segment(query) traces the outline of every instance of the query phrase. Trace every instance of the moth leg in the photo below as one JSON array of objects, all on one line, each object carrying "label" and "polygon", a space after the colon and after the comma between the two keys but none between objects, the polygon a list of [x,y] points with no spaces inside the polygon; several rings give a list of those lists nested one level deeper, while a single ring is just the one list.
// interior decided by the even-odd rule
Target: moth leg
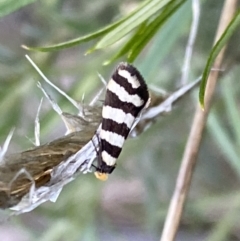
[{"label": "moth leg", "polygon": [[82,168],[80,169],[83,174],[85,174],[89,172],[93,172],[92,171],[91,167],[97,168],[93,163],[95,159],[94,155],[93,157],[90,158],[87,162],[87,166],[82,166]]},{"label": "moth leg", "polygon": [[99,147],[98,149],[97,146],[92,137],[91,141],[93,144],[95,151],[97,155],[97,161],[98,167],[91,163],[91,167],[92,166],[96,168],[96,171],[100,165],[99,158],[98,158],[100,154],[100,143],[99,134],[98,134],[96,130],[95,135],[97,138],[98,143]]}]

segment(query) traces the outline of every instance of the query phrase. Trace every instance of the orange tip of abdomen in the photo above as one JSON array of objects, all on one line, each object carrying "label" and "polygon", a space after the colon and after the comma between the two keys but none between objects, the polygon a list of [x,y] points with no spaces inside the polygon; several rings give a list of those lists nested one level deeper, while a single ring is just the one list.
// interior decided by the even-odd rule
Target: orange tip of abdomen
[{"label": "orange tip of abdomen", "polygon": [[106,181],[108,178],[108,174],[99,172],[94,172],[95,175],[97,179],[101,180],[102,181]]}]

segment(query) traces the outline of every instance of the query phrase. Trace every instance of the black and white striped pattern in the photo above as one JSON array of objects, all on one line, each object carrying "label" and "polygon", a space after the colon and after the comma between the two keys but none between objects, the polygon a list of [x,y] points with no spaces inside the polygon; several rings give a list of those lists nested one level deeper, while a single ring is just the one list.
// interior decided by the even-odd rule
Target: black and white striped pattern
[{"label": "black and white striped pattern", "polygon": [[143,78],[136,68],[127,63],[120,63],[111,78],[107,86],[106,96],[102,112],[102,124],[99,136],[99,149],[97,173],[96,176],[103,174],[111,173],[114,169],[116,165],[116,160],[120,154],[124,143],[136,118],[149,101],[149,95],[147,86]]}]

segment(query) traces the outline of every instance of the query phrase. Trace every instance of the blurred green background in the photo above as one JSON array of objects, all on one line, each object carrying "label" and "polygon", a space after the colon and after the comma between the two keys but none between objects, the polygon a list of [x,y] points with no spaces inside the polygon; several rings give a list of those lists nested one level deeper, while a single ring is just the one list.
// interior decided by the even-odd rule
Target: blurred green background
[{"label": "blurred green background", "polygon": [[[75,240],[93,241],[104,240],[159,240],[170,199],[174,189],[176,179],[198,98],[198,92],[195,90],[178,103],[171,113],[158,119],[148,130],[137,138],[128,140],[118,161],[118,166],[107,182],[100,182],[91,174],[78,176],[75,181],[65,186],[56,203],[46,203],[31,212],[12,218],[0,225],[0,240],[16,241],[42,240],[46,241]],[[0,18],[0,140],[2,144],[12,127],[16,127],[9,151],[11,153],[34,147],[26,136],[33,140],[34,132],[34,120],[42,94],[37,85],[37,81],[43,81],[23,55],[28,54],[51,81],[64,90],[73,98],[80,101],[85,93],[85,103],[92,99],[102,85],[96,73],[100,72],[105,79],[109,78],[118,61],[104,67],[102,63],[113,56],[123,44],[123,39],[104,49],[85,56],[85,52],[97,42],[95,40],[64,50],[47,53],[30,52],[22,49],[20,45],[39,46],[58,43],[93,32],[107,25],[132,11],[139,3],[138,1],[84,0],[53,1],[43,0],[25,6]],[[240,145],[239,80],[240,73],[239,64],[239,33],[235,33],[229,44],[208,123],[198,159],[188,200],[177,238],[177,240],[224,240],[240,240],[240,194],[239,190],[240,170],[239,149]],[[156,34],[134,63],[145,78],[148,84],[171,92],[180,86],[181,71],[192,19],[191,1],[187,1],[166,23]],[[189,82],[195,80],[202,72],[211,49],[221,12],[223,1],[201,1],[201,14],[198,32],[191,62]],[[41,134],[41,144],[64,135],[65,129],[60,117],[54,112],[45,98],[40,114]],[[53,90],[48,91],[65,112],[76,113],[75,109],[61,96]],[[6,218],[6,212],[1,212],[2,219]]]}]

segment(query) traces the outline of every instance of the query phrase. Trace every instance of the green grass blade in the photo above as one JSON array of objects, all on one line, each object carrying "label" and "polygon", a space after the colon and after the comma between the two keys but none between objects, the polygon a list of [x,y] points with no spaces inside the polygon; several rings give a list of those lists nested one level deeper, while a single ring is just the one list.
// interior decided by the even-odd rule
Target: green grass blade
[{"label": "green grass blade", "polygon": [[27,50],[43,52],[47,52],[59,50],[75,46],[81,43],[90,41],[103,35],[107,33],[113,29],[121,23],[121,22],[125,20],[123,19],[116,22],[114,23],[93,33],[86,35],[82,37],[77,38],[67,41],[57,44],[47,46],[43,47],[32,47],[24,45],[22,45],[23,48]]},{"label": "green grass blade", "polygon": [[146,29],[142,35],[141,38],[136,39],[136,40],[128,56],[128,60],[129,62],[133,62],[152,38],[156,33],[163,25],[182,5],[185,1],[186,0],[182,0],[176,4],[175,2],[171,2],[158,17],[151,22]]},{"label": "green grass blade", "polygon": [[131,49],[135,42],[137,38],[140,38],[142,32],[146,31],[147,25],[145,21],[144,23],[142,23],[134,34],[127,42],[120,51],[116,54],[110,59],[104,62],[104,65],[112,64],[111,63],[125,54],[129,52],[130,48]]},{"label": "green grass blade", "polygon": [[122,38],[134,29],[140,25],[151,17],[167,4],[171,1],[169,0],[153,0],[148,3],[148,4],[141,8],[133,14],[125,21],[122,23],[112,31],[110,32],[106,35],[96,44],[94,48],[90,50],[91,52],[95,50],[104,48],[116,42]]},{"label": "green grass blade", "polygon": [[[63,49],[75,46],[81,43],[90,41],[91,40],[95,39],[102,36],[115,29],[116,27],[130,18],[133,13],[134,15],[136,11],[137,12],[146,5],[147,5],[150,0],[146,0],[148,1],[143,2],[139,7],[130,14],[128,16],[124,17],[117,21],[97,31],[78,38],[72,39],[71,40],[56,44],[42,47],[32,47],[24,45],[22,47],[25,49],[33,51],[46,52],[54,51]],[[88,51],[87,54],[91,52],[92,51]]]},{"label": "green grass blade", "polygon": [[[167,56],[172,54],[172,51],[182,38],[182,34],[186,28],[189,24],[191,17],[191,11],[188,10],[191,8],[191,2],[187,1],[174,15],[172,15],[170,19],[162,26],[161,31],[158,31],[154,38],[152,39],[152,43],[150,44],[146,53],[144,56],[144,61],[138,61],[137,65],[140,66],[141,72],[148,80],[152,80],[154,83],[156,80],[159,85],[161,81],[159,77],[158,81],[155,77],[159,71],[159,66],[163,66],[163,61]],[[161,84],[165,85],[163,79]],[[155,54],[159,52],[161,54]]]},{"label": "green grass blade", "polygon": [[199,96],[200,105],[204,108],[204,101],[205,91],[207,83],[208,76],[210,72],[212,65],[222,48],[224,47],[228,40],[236,30],[240,22],[240,9],[236,14],[220,38],[214,46],[211,51],[206,65],[203,74],[203,76],[200,87]]},{"label": "green grass blade", "polygon": [[129,53],[128,56],[128,62],[132,63],[141,51],[152,38],[154,35],[168,18],[186,1],[184,0],[183,0],[176,4],[175,2],[170,2],[164,11],[155,18],[151,23],[147,25],[147,21],[146,21],[142,24],[140,26],[135,33],[128,41],[120,51],[109,60],[105,61],[103,65],[107,65],[113,62],[113,61],[127,53]]}]

